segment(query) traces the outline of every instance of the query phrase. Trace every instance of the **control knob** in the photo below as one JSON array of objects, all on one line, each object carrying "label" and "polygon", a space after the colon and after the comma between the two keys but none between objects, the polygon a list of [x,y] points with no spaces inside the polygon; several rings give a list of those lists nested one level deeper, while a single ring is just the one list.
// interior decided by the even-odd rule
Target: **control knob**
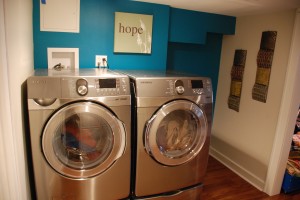
[{"label": "control knob", "polygon": [[176,88],[176,92],[179,94],[183,94],[184,92],[184,87],[182,86],[177,86]]},{"label": "control knob", "polygon": [[185,91],[183,81],[179,80],[176,80],[175,85],[175,89],[177,93],[177,94],[182,95],[184,92]]},{"label": "control knob", "polygon": [[81,96],[83,96],[87,94],[88,92],[88,82],[84,79],[78,79],[76,83],[76,87],[77,93]]}]

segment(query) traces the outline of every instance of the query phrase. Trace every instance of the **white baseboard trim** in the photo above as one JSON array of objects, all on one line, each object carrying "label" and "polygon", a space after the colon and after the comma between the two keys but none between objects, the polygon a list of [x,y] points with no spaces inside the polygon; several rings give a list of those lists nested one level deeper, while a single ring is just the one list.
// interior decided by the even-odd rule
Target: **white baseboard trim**
[{"label": "white baseboard trim", "polygon": [[258,189],[258,190],[263,191],[265,185],[265,181],[258,177],[241,166],[237,163],[232,160],[228,157],[223,154],[212,147],[210,147],[210,151],[209,154],[214,158],[220,162],[224,165],[242,178],[249,183]]}]

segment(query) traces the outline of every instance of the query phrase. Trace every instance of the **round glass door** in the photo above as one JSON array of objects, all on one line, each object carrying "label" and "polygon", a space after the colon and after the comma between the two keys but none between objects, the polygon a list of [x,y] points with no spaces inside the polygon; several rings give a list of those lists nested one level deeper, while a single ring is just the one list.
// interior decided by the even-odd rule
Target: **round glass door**
[{"label": "round glass door", "polygon": [[119,120],[107,109],[97,104],[90,102],[77,102],[62,108],[55,113],[49,120],[43,131],[42,140],[42,147],[44,155],[49,164],[60,174],[73,178],[85,178],[94,176],[102,172],[108,168],[123,154],[125,147],[125,132],[123,123]]},{"label": "round glass door", "polygon": [[201,150],[205,142],[207,135],[207,120],[201,108],[192,102],[183,100],[176,100],[168,103],[158,110],[148,122],[145,131],[145,146],[148,153],[157,161],[162,164],[172,166],[183,164],[193,159]]}]

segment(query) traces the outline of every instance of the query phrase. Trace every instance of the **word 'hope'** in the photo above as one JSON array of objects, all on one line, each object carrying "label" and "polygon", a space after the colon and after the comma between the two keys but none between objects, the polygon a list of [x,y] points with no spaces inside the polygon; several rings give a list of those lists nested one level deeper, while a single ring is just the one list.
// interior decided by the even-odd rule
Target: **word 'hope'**
[{"label": "word 'hope'", "polygon": [[143,32],[143,28],[139,27],[137,27],[123,26],[120,22],[119,24],[119,33],[124,33],[131,34],[131,36],[134,36],[136,34],[142,34]]}]

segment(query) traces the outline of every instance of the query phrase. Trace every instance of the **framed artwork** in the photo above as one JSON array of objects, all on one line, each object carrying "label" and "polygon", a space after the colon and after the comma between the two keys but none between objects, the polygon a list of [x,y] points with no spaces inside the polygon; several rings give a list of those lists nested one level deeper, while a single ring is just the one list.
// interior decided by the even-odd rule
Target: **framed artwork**
[{"label": "framed artwork", "polygon": [[240,50],[235,50],[234,59],[232,68],[231,73],[231,79],[230,94],[228,100],[228,106],[229,108],[238,112],[239,112],[242,89],[242,86],[244,71],[246,60],[247,54],[247,50],[238,49]]},{"label": "framed artwork", "polygon": [[134,53],[147,54],[151,54],[152,40],[152,32],[153,16],[151,15],[138,14],[119,12],[115,12],[114,38],[114,53]]},{"label": "framed artwork", "polygon": [[252,90],[252,97],[253,99],[261,102],[266,103],[269,85],[272,64],[275,47],[277,35],[277,31],[266,31],[262,33],[260,47],[257,57],[257,67],[256,78],[255,83]]}]

